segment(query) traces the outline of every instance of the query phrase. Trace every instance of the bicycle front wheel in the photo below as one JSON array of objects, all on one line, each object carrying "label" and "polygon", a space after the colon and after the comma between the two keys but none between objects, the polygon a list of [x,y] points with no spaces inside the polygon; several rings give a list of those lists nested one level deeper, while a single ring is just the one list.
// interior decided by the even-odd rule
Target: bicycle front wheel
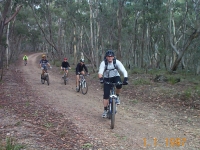
[{"label": "bicycle front wheel", "polygon": [[112,100],[111,107],[111,129],[114,129],[115,121],[116,105],[114,97]]},{"label": "bicycle front wheel", "polygon": [[66,74],[63,79],[64,79],[64,83],[66,86]]},{"label": "bicycle front wheel", "polygon": [[85,95],[87,93],[88,89],[88,87],[86,81],[82,81],[84,82],[81,82],[81,90],[83,95]]},{"label": "bicycle front wheel", "polygon": [[49,80],[49,76],[46,76],[46,80],[48,85],[50,84]]}]

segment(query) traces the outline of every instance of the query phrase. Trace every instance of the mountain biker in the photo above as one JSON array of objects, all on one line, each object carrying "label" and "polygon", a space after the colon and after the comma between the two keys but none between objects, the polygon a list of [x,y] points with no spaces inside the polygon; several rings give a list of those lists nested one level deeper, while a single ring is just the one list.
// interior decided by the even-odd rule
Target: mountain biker
[{"label": "mountain biker", "polygon": [[40,61],[40,66],[42,70],[41,78],[41,80],[44,74],[45,69],[47,72],[47,65],[51,68],[52,68],[47,59],[46,60],[46,55],[42,55],[42,59]]},{"label": "mountain biker", "polygon": [[[128,74],[124,66],[119,60],[115,59],[113,50],[108,50],[105,55],[105,60],[100,63],[99,72],[98,71],[98,76],[100,80],[100,83],[109,82],[117,83],[122,81],[121,80],[120,75],[118,71],[119,70],[123,73],[124,79],[123,84],[126,85],[128,84]],[[110,85],[108,84],[104,84],[104,90],[103,101],[104,111],[102,115],[103,118],[106,118],[107,116],[107,108],[109,101],[108,101],[110,93]],[[117,101],[116,104],[118,105],[120,104],[119,93],[120,95],[120,90],[122,87],[122,85],[117,85],[116,88]],[[116,69],[115,67],[113,61],[114,63],[114,58],[116,62],[115,61]],[[105,61],[107,61],[107,65],[106,67]]]},{"label": "mountain biker", "polygon": [[[67,60],[67,58],[64,58],[64,59],[61,65],[61,70],[62,70],[66,72],[66,76],[68,74],[68,70],[71,69],[71,68]],[[63,77],[64,77],[64,76],[63,75]]]},{"label": "mountain biker", "polygon": [[29,56],[25,55],[24,54],[23,59],[27,64],[28,57]]},{"label": "mountain biker", "polygon": [[79,76],[80,74],[85,75],[85,71],[84,73],[83,68],[85,70],[87,74],[89,74],[88,70],[85,64],[84,63],[84,59],[80,59],[80,63],[77,64],[76,69],[76,91],[78,91],[79,81]]}]

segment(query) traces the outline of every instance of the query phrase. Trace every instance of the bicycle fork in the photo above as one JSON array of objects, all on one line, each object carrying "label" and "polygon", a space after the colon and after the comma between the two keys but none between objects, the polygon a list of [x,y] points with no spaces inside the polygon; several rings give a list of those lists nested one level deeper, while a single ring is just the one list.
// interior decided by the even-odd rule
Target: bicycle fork
[{"label": "bicycle fork", "polygon": [[[110,100],[109,104],[110,103],[109,105],[110,109],[109,107],[110,112],[112,112],[111,107],[111,106],[113,99],[115,103],[116,104],[117,96],[113,94],[114,95],[110,95],[110,97],[109,102]],[[117,105],[116,105],[115,105],[116,109],[116,112],[114,113],[117,113]]]}]

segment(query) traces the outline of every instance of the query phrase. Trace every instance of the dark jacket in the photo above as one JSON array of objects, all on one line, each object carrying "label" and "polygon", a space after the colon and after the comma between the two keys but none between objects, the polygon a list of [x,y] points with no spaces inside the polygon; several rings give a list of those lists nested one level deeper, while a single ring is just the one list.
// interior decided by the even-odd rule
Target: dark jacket
[{"label": "dark jacket", "polygon": [[64,61],[63,61],[61,65],[61,67],[66,68],[70,67],[69,63]]},{"label": "dark jacket", "polygon": [[88,71],[88,70],[86,66],[84,65],[86,64],[81,65],[79,62],[76,67],[76,73],[83,71],[84,68],[87,73]]}]

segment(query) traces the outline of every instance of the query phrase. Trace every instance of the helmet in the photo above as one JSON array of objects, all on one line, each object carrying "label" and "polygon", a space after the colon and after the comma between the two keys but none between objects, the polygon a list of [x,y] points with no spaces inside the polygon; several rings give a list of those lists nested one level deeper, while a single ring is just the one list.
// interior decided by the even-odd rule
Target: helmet
[{"label": "helmet", "polygon": [[42,57],[43,58],[47,56],[43,54]]},{"label": "helmet", "polygon": [[67,60],[67,58],[64,58],[64,60]]},{"label": "helmet", "polygon": [[113,56],[114,58],[114,54],[113,50],[108,50],[105,55],[106,57],[109,56]]},{"label": "helmet", "polygon": [[84,59],[79,59],[81,60],[79,61],[84,63]]}]

